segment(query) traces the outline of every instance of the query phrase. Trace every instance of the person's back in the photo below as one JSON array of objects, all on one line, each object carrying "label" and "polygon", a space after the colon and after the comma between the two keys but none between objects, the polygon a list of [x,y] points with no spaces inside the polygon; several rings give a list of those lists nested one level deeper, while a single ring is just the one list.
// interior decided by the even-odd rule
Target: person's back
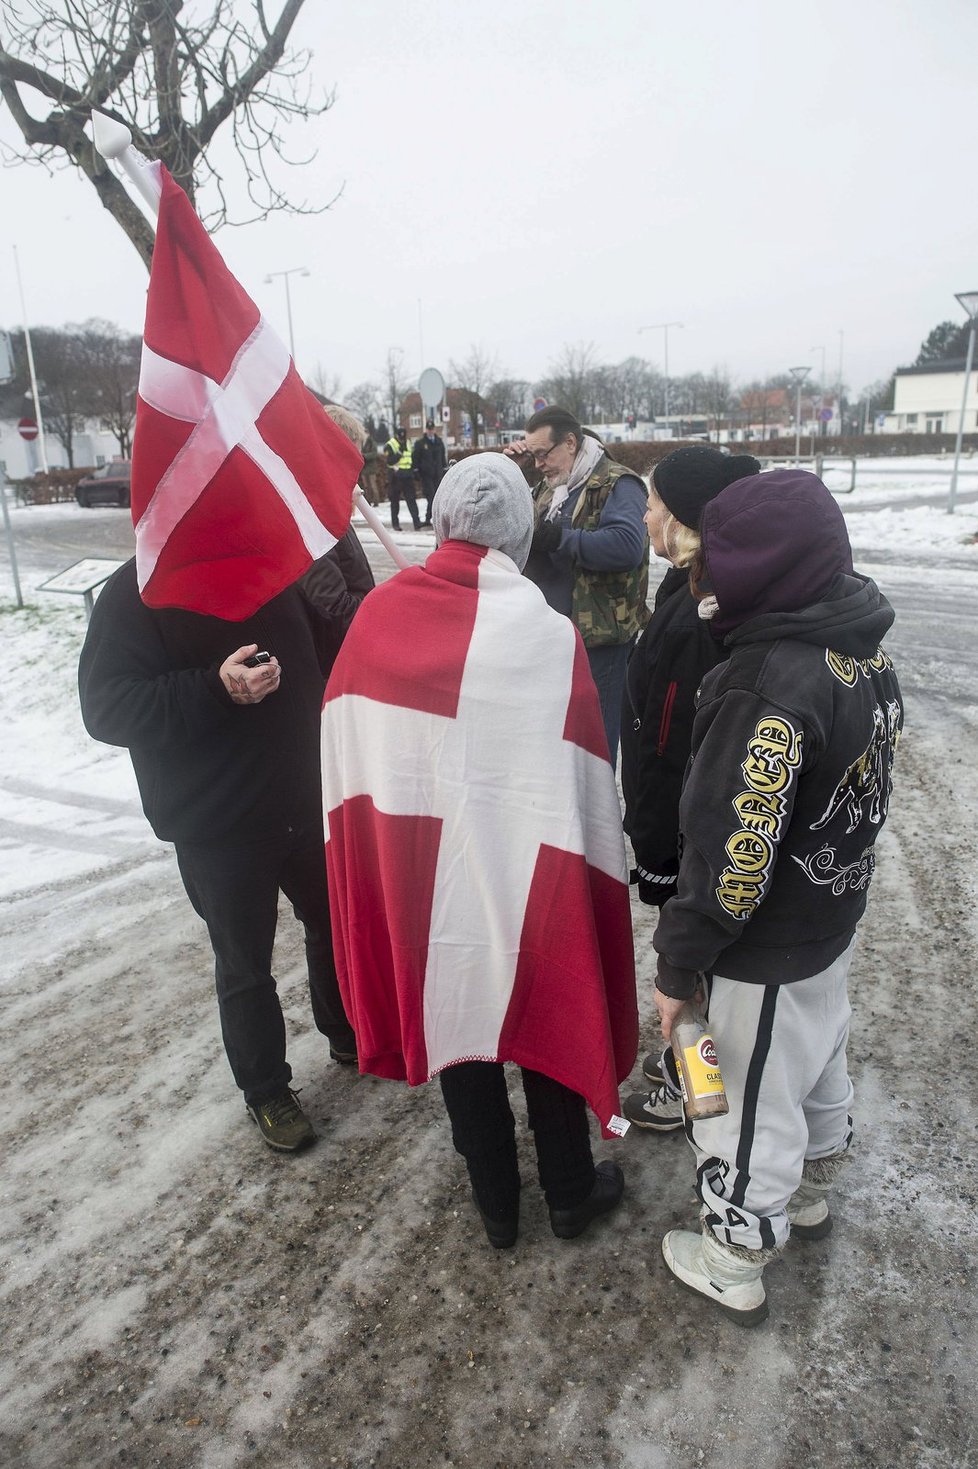
[{"label": "person's back", "polygon": [[[355,1021],[362,1069],[418,1084],[438,1074],[490,1237],[497,1245],[515,1240],[519,1181],[501,1061],[521,1065],[554,1232],[570,1238],[621,1198],[620,1173],[590,1159],[584,1096],[606,1127],[618,1116],[617,1085],[634,1060],[637,1025],[626,874],[618,804],[593,688],[577,633],[518,572],[532,533],[529,492],[519,472],[499,455],[481,455],[456,467],[444,478],[434,512],[439,547],[422,566],[403,571],[367,598],[329,681],[323,711],[324,795],[339,974]],[[388,637],[391,624],[406,635],[396,648]]]}]

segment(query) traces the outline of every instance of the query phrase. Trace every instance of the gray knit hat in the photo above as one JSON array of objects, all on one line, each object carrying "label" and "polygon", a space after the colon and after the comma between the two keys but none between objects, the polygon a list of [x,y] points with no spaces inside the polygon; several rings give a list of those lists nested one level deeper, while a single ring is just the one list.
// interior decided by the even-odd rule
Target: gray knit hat
[{"label": "gray knit hat", "polygon": [[522,571],[526,562],[533,533],[533,509],[530,491],[523,475],[510,458],[494,451],[474,455],[451,467],[440,482],[433,502],[433,519],[436,541],[459,540],[498,549],[511,558]]}]

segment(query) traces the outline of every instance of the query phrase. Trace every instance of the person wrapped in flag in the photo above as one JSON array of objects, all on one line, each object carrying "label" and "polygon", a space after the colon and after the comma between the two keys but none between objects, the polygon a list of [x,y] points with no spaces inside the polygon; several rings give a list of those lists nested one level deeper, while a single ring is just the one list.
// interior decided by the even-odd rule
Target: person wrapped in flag
[{"label": "person wrapped in flag", "polygon": [[453,467],[442,481],[433,511],[437,550],[371,593],[358,612],[327,684],[321,725],[327,864],[337,967],[343,999],[356,1032],[360,1070],[417,1085],[439,1075],[457,1149],[466,1161],[476,1203],[492,1245],[507,1248],[517,1238],[520,1190],[515,1129],[502,1062],[519,1064],[551,1226],[558,1237],[571,1238],[620,1201],[624,1180],[616,1163],[593,1163],[585,1104],[594,1110],[606,1136],[623,1131],[617,1088],[637,1055],[637,1007],[626,865],[619,806],[597,696],[580,635],[521,573],[533,532],[532,500],[521,472],[502,455],[482,454]]}]

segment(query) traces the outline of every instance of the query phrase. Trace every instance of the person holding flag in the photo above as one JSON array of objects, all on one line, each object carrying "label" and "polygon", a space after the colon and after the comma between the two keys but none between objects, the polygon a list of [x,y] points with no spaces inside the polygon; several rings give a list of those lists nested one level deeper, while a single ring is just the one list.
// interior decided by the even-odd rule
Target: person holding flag
[{"label": "person holding flag", "polygon": [[[303,926],[314,1016],[336,1062],[356,1061],[355,1039],[340,997],[332,953],[320,808],[318,725],[325,678],[356,604],[336,578],[318,577],[316,608],[296,582],[313,562],[331,551],[348,529],[361,455],[302,383],[286,350],[225,265],[181,189],[158,164],[149,166],[160,188],[159,220],[149,288],[137,409],[132,486],[136,557],[107,581],[95,605],[78,670],[84,724],[92,736],[130,750],[145,812],[159,839],[173,842],[185,888],[212,941],[223,1040],[234,1077],[267,1145],[293,1153],[316,1136],[291,1089],[284,1020],[271,968],[279,892],[285,892]],[[339,587],[331,604],[324,587]]]}]

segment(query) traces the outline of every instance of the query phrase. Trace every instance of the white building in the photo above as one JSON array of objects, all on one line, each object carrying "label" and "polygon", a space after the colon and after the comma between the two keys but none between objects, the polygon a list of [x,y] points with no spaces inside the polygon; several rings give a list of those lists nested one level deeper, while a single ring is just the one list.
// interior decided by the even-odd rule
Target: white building
[{"label": "white building", "polygon": [[[38,440],[25,440],[19,432],[17,419],[0,417],[0,468],[8,479],[26,478],[42,467]],[[76,467],[98,467],[119,457],[118,441],[113,434],[104,430],[96,419],[87,421],[74,440],[74,458]],[[61,442],[48,430],[45,434],[45,447],[49,468],[67,468],[67,455]]]},{"label": "white building", "polygon": [[[883,432],[933,434],[957,434],[960,425],[965,363],[961,360],[898,369],[895,375],[894,409],[885,415]],[[963,432],[978,432],[978,361],[973,366],[964,413]]]}]

